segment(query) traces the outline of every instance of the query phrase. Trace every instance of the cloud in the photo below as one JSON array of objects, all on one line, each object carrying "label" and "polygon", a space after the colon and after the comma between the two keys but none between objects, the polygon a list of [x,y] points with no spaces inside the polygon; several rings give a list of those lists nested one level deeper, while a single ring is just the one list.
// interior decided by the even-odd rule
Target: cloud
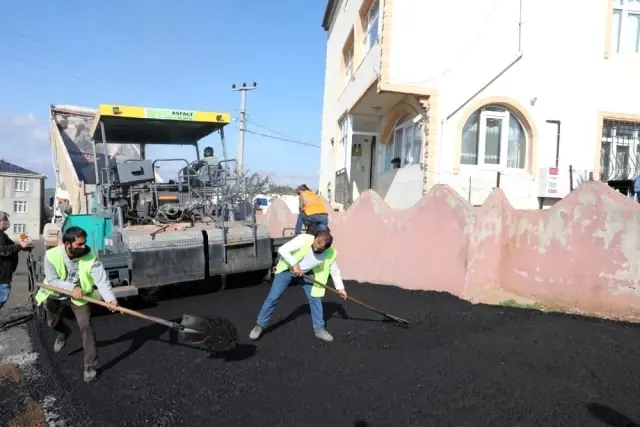
[{"label": "cloud", "polygon": [[47,175],[48,181],[44,186],[49,187],[55,186],[55,179],[53,171],[52,157],[49,142],[49,128],[47,120],[32,113],[13,114],[0,110],[0,155],[4,160],[17,165]]}]

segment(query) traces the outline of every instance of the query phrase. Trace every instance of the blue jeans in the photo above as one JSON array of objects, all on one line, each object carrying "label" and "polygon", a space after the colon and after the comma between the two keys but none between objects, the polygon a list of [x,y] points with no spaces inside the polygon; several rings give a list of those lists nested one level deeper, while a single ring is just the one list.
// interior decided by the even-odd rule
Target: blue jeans
[{"label": "blue jeans", "polygon": [[[295,276],[291,271],[285,271],[275,275],[268,295],[263,304],[257,319],[257,325],[266,328],[277,305],[280,297],[292,282],[303,285],[302,287],[309,301],[313,327],[315,331],[322,331],[325,327],[323,312],[322,299],[318,297],[312,297],[310,293],[313,285]],[[313,273],[309,272],[306,276],[313,277]]]},{"label": "blue jeans", "polygon": [[0,284],[0,309],[2,308],[4,304],[8,301],[10,294],[11,290],[11,286],[10,282],[5,284]]},{"label": "blue jeans", "polygon": [[300,212],[298,216],[295,228],[295,234],[300,234],[303,226],[303,222],[310,222],[316,224],[316,231],[320,231],[328,229],[328,214],[318,214],[307,216],[304,212]]}]

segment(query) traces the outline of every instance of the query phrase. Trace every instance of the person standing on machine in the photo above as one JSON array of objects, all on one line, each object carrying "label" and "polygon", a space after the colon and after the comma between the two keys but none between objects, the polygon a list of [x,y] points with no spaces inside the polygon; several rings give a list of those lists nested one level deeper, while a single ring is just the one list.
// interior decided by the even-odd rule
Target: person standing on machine
[{"label": "person standing on machine", "polygon": [[299,208],[300,210],[295,227],[295,235],[299,235],[301,233],[303,224],[305,222],[313,224],[316,232],[326,230],[328,229],[328,212],[322,199],[320,196],[314,193],[304,184],[303,184],[296,188],[296,192],[299,198]]},{"label": "person standing on machine", "polygon": [[71,331],[68,326],[63,323],[62,312],[68,305],[73,312],[81,334],[84,353],[84,382],[90,382],[96,377],[97,361],[97,352],[94,331],[91,322],[91,310],[87,302],[81,299],[84,295],[97,299],[97,294],[93,288],[94,283],[104,301],[112,305],[114,311],[118,304],[107,274],[101,262],[86,244],[87,234],[82,228],[73,226],[67,229],[62,236],[62,244],[46,251],[44,261],[45,285],[74,293],[72,298],[41,288],[36,293],[35,299],[38,306],[44,304],[48,327],[58,333],[54,346],[54,353],[62,350]]}]

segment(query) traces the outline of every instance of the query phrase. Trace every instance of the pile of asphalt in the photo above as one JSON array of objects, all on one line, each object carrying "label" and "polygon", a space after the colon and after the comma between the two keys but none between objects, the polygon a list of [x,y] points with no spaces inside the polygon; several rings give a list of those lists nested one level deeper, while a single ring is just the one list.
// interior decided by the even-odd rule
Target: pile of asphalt
[{"label": "pile of asphalt", "polygon": [[[65,393],[58,409],[78,418],[74,425],[125,426],[346,426],[372,427],[385,426],[561,426],[636,425],[640,420],[640,410],[637,404],[640,388],[640,326],[515,308],[475,306],[447,294],[403,290],[393,287],[346,283],[351,294],[382,309],[415,322],[407,330],[383,321],[380,316],[330,295],[325,299],[325,314],[334,343],[322,343],[313,336],[309,312],[302,289],[291,287],[282,299],[273,319],[274,327],[254,344],[247,337],[269,287],[261,286],[163,301],[144,312],[176,321],[185,313],[201,316],[220,315],[233,319],[240,333],[241,347],[234,353],[211,358],[206,351],[178,344],[166,328],[117,313],[94,317],[101,371],[97,382],[87,385],[82,382],[82,349],[77,331],[59,355],[45,349],[52,376]],[[35,345],[51,349],[54,335],[45,331]]]}]

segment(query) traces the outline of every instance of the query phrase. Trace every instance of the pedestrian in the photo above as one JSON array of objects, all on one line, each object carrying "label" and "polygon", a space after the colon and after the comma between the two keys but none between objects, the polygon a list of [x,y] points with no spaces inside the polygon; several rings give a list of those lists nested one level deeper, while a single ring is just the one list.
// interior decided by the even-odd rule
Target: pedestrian
[{"label": "pedestrian", "polygon": [[71,330],[63,321],[63,311],[67,306],[71,308],[79,328],[84,352],[84,382],[90,382],[96,377],[97,361],[97,354],[95,336],[91,320],[91,309],[87,302],[81,299],[84,295],[94,298],[98,298],[97,293],[93,288],[95,284],[103,300],[112,305],[111,311],[115,311],[118,303],[112,291],[112,287],[107,274],[102,264],[86,243],[87,233],[81,228],[73,226],[68,228],[62,236],[62,244],[47,250],[44,259],[45,284],[51,287],[59,288],[74,293],[72,298],[56,293],[44,288],[40,288],[35,297],[38,306],[44,303],[48,327],[58,333],[54,346],[54,352],[60,352],[65,345]]},{"label": "pedestrian", "polygon": [[325,288],[305,281],[301,276],[304,274],[325,285],[331,275],[335,287],[343,299],[347,299],[347,292],[344,287],[336,259],[337,251],[332,247],[333,239],[329,231],[318,231],[314,236],[307,234],[301,234],[282,246],[278,251],[281,258],[276,266],[272,285],[257,318],[257,324],[250,333],[249,338],[255,341],[259,338],[269,322],[281,296],[291,284],[301,285],[309,301],[313,328],[317,338],[329,342],[333,341],[331,334],[326,330],[323,312],[322,298],[325,294]]},{"label": "pedestrian", "polygon": [[10,226],[9,216],[6,212],[0,211],[0,310],[10,297],[12,280],[19,261],[19,252],[33,247],[32,242],[26,242],[21,240],[16,243],[8,236],[6,232]]},{"label": "pedestrian", "polygon": [[302,230],[303,223],[311,223],[315,227],[314,231],[322,231],[328,229],[328,212],[325,206],[324,202],[320,196],[314,193],[304,184],[303,184],[296,188],[296,192],[299,198],[299,213],[295,227],[295,235],[299,235]]}]

